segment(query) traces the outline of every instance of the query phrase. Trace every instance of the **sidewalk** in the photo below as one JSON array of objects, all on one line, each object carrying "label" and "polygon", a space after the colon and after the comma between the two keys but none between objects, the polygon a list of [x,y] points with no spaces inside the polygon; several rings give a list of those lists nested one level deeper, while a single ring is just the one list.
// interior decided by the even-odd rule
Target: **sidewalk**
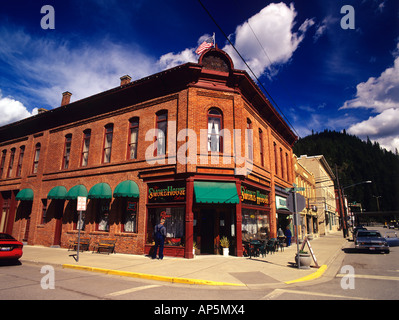
[{"label": "sidewalk", "polygon": [[252,258],[242,257],[209,255],[197,256],[193,259],[166,257],[162,260],[153,260],[146,256],[123,254],[100,254],[89,252],[80,252],[78,264],[71,255],[77,252],[61,248],[50,248],[38,246],[24,246],[24,252],[20,262],[30,262],[103,273],[147,279],[189,284],[248,287],[264,285],[270,286],[295,282],[307,281],[321,276],[339,254],[346,241],[342,236],[342,232],[335,232],[325,236],[312,240],[311,244],[318,263],[321,268],[312,268],[305,271],[292,266],[297,249],[295,244],[281,252],[270,254],[264,257]]}]

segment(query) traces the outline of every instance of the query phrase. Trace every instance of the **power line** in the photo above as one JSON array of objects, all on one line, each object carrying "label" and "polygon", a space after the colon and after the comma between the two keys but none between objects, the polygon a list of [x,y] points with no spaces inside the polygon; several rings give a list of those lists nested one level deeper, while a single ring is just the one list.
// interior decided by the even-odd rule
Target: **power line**
[{"label": "power line", "polygon": [[274,105],[276,107],[287,122],[298,137],[301,138],[299,134],[291,123],[279,107],[275,100],[272,97],[252,70],[240,53],[220,26],[213,17],[212,15],[207,9],[201,1],[202,0],[198,0],[198,1],[204,10],[208,15],[222,34],[227,40],[244,63],[253,76],[256,80],[258,84],[262,88]]}]

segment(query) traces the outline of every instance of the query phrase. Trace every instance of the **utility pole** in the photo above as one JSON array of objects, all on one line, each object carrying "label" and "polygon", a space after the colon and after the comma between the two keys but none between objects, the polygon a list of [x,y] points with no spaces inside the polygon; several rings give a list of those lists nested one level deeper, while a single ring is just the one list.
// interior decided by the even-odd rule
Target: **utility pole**
[{"label": "utility pole", "polygon": [[345,211],[343,207],[343,198],[342,191],[340,186],[338,173],[337,166],[335,163],[336,176],[337,182],[338,195],[339,201],[339,208],[341,215],[342,223],[343,237],[346,238],[348,233],[347,232],[347,224]]}]

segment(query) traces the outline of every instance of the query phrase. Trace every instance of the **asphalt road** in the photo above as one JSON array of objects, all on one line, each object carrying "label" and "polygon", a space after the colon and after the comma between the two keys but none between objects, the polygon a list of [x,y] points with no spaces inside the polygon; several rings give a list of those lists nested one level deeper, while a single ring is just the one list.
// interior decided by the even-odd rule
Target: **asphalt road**
[{"label": "asphalt road", "polygon": [[322,278],[310,282],[276,287],[262,287],[249,289],[185,285],[167,283],[65,269],[58,267],[54,268],[30,263],[0,266],[0,300],[138,300],[177,301],[184,300],[211,300],[215,301],[232,300],[284,300],[288,299],[299,300],[362,300],[366,299],[399,300],[399,247],[393,247],[390,254],[372,253],[360,253],[354,250],[353,242],[348,241],[346,248],[341,252]]}]

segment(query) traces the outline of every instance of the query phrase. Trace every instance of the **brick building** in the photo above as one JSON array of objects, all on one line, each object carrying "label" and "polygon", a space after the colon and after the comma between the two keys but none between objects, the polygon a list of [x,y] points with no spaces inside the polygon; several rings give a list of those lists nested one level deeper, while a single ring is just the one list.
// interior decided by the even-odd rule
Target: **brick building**
[{"label": "brick building", "polygon": [[[153,243],[153,227],[162,217],[166,217],[167,239],[164,254],[192,258],[194,241],[199,253],[219,254],[221,236],[227,236],[231,241],[230,254],[243,255],[243,241],[256,237],[276,236],[278,216],[288,214],[277,205],[276,199],[286,199],[285,188],[292,186],[294,179],[292,145],[298,139],[245,71],[235,69],[229,55],[214,47],[204,52],[197,63],[187,63],[133,82],[129,76],[122,77],[120,86],[78,101],[70,102],[71,92],[63,93],[61,106],[0,128],[0,204],[1,210],[0,229],[29,244],[66,247],[69,240],[75,238],[80,227],[83,236],[90,237],[91,245],[101,238],[116,238],[116,252],[138,254],[150,253]],[[82,221],[78,221],[77,196],[87,196],[88,202]]]}]

